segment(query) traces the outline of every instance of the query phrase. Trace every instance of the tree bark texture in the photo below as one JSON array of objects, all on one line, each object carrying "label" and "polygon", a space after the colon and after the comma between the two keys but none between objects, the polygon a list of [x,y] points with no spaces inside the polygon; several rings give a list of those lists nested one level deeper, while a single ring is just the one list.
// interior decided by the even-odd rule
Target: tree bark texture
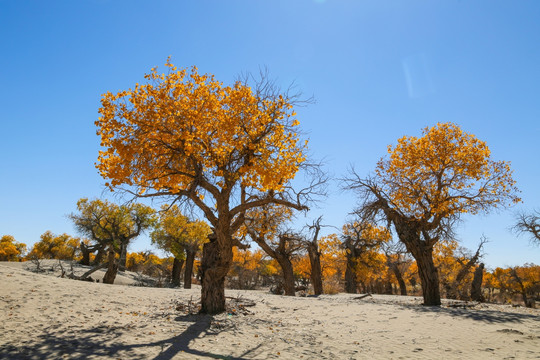
[{"label": "tree bark texture", "polygon": [[432,248],[423,246],[425,247],[415,248],[412,252],[412,254],[415,258],[417,263],[419,275],[421,282],[424,305],[429,306],[437,306],[441,305],[441,299],[439,285],[439,280],[438,271],[433,261]]},{"label": "tree bark texture", "polygon": [[187,289],[191,289],[192,280],[193,266],[196,253],[196,249],[195,251],[188,249],[186,249],[186,257],[184,275],[184,288]]},{"label": "tree bark texture", "polygon": [[232,244],[228,244],[225,239],[221,239],[223,245],[219,244],[220,240],[215,236],[211,236],[210,241],[203,246],[203,255],[201,263],[201,276],[202,280],[201,293],[201,313],[214,314],[220,313],[226,310],[224,285],[226,276],[232,262]]},{"label": "tree bark texture", "polygon": [[420,238],[421,228],[413,223],[408,219],[404,217],[400,217],[394,214],[392,220],[399,238],[402,243],[404,243],[408,251],[415,258],[421,283],[423,298],[425,306],[437,306],[441,305],[441,298],[439,284],[439,278],[438,271],[433,261],[433,245],[437,242],[432,239],[424,231],[424,237],[429,237],[423,240]]},{"label": "tree bark texture", "polygon": [[322,273],[321,269],[320,254],[317,244],[310,242],[307,246],[308,253],[310,261],[311,269],[310,277],[314,291],[314,295],[321,295],[323,292]]},{"label": "tree bark texture", "polygon": [[347,253],[346,265],[345,278],[345,289],[347,293],[351,293],[356,294],[357,292],[357,284],[355,267],[356,263],[354,258],[352,254],[351,253]]},{"label": "tree bark texture", "polygon": [[107,271],[104,276],[103,279],[103,283],[108,284],[113,284],[118,271],[118,263],[116,257],[116,253],[112,247],[109,249],[108,258],[108,266]]},{"label": "tree bark texture", "polygon": [[284,290],[286,296],[295,296],[295,286],[294,273],[292,263],[289,258],[278,253],[276,258],[282,270]]},{"label": "tree bark texture", "polygon": [[181,260],[177,258],[174,258],[173,262],[173,266],[171,276],[171,283],[175,286],[180,286],[180,280],[181,272],[183,265],[184,261],[183,259]]}]

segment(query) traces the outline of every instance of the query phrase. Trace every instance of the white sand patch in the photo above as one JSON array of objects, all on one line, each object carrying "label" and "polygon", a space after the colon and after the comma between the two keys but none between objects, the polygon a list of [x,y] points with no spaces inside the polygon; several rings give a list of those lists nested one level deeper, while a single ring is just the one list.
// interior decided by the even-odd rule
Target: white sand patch
[{"label": "white sand patch", "polygon": [[189,306],[193,309],[200,296],[200,287],[194,286],[192,290],[153,288],[84,282],[29,272],[21,265],[0,263],[0,358],[13,359],[229,359],[372,359],[412,358],[477,359],[509,358],[524,359],[540,358],[540,310],[481,304],[472,308],[436,307],[422,307],[420,298],[377,295],[358,300],[357,295],[343,294],[303,298],[272,295],[263,291],[226,291],[227,296],[257,305],[243,307],[230,300],[236,311],[215,316],[188,314]]}]

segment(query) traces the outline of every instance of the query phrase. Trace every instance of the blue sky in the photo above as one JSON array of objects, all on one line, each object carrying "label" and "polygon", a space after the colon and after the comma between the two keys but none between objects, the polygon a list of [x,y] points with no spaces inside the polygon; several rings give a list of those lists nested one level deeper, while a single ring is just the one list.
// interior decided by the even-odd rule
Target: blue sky
[{"label": "blue sky", "polygon": [[[76,234],[66,215],[74,211],[79,197],[102,197],[104,183],[93,166],[100,146],[95,127],[101,93],[129,88],[154,66],[162,66],[169,55],[177,67],[197,65],[201,72],[213,73],[221,81],[231,83],[241,72],[256,72],[265,65],[284,88],[293,82],[308,96],[313,95],[317,103],[297,111],[303,130],[307,132],[313,157],[326,159],[329,171],[338,179],[352,163],[360,174],[369,174],[388,146],[404,135],[420,135],[421,129],[439,122],[454,122],[488,143],[494,159],[511,161],[524,204],[485,216],[466,217],[457,232],[462,244],[472,249],[484,233],[489,239],[485,261],[490,267],[540,262],[540,249],[509,232],[515,211],[540,208],[539,167],[540,107],[540,1],[408,1],[354,0],[136,1],[130,0],[30,1],[0,0],[0,123],[2,127],[0,181],[0,235],[9,234],[31,246],[44,231]],[[326,223],[340,227],[356,203],[352,195],[341,193],[335,183],[329,198],[310,214],[311,219],[323,214]],[[137,240],[131,250],[151,248],[147,237]]]}]

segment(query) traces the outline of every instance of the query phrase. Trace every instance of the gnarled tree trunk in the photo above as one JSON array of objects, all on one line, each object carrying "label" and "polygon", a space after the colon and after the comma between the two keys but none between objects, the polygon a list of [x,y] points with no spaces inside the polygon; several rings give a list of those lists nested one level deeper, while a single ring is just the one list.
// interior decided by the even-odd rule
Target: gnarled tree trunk
[{"label": "gnarled tree trunk", "polygon": [[82,258],[79,264],[89,266],[90,264],[90,254],[93,252],[84,244],[81,240],[80,247],[82,255]]},{"label": "gnarled tree trunk", "polygon": [[113,284],[118,271],[118,263],[116,257],[116,253],[112,247],[109,249],[108,258],[108,266],[107,271],[104,276],[103,279],[103,283],[109,284]]},{"label": "gnarled tree trunk", "polygon": [[201,285],[201,313],[214,314],[220,313],[226,311],[225,294],[225,278],[228,272],[232,262],[232,246],[227,246],[226,239],[222,239],[223,246],[220,244],[217,236],[213,235],[209,237],[210,241],[203,246],[203,255],[201,263],[201,276],[202,280]]},{"label": "gnarled tree trunk", "polygon": [[276,259],[280,266],[282,270],[284,290],[286,296],[295,296],[295,286],[294,273],[292,263],[289,258],[278,253]]},{"label": "gnarled tree trunk", "polygon": [[421,246],[417,248],[411,249],[412,254],[416,260],[418,268],[418,271],[421,282],[424,305],[429,306],[437,306],[441,305],[441,299],[439,285],[439,280],[438,271],[433,261],[433,247]]}]

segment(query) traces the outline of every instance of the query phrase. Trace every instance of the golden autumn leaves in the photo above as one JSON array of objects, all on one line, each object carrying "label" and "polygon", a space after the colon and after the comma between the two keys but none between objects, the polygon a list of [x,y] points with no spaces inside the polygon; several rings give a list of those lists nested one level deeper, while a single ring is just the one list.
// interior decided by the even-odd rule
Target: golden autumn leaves
[{"label": "golden autumn leaves", "polygon": [[221,188],[229,188],[239,180],[243,186],[263,191],[272,190],[279,191],[295,174],[304,159],[305,144],[301,144],[294,129],[298,124],[290,103],[282,96],[265,99],[260,98],[245,84],[237,82],[232,86],[225,86],[209,75],[199,75],[196,68],[179,70],[167,60],[168,74],[158,74],[155,67],[145,77],[148,83],[116,94],[107,93],[102,96],[99,121],[95,121],[104,151],[101,151],[96,165],[103,177],[110,179],[110,187],[124,184],[137,186],[141,194],[150,189],[177,193],[188,188],[199,175],[203,174]]},{"label": "golden autumn leaves", "polygon": [[450,123],[440,123],[433,127],[424,129],[422,137],[405,136],[398,140],[397,145],[388,147],[389,158],[379,160],[376,170],[377,179],[384,187],[393,204],[405,214],[426,220],[438,214],[444,217],[462,213],[470,213],[475,214],[487,208],[508,205],[521,200],[514,194],[518,193],[509,163],[504,161],[495,162],[490,159],[490,151],[485,142],[481,141],[474,136],[463,131],[457,125]]}]

